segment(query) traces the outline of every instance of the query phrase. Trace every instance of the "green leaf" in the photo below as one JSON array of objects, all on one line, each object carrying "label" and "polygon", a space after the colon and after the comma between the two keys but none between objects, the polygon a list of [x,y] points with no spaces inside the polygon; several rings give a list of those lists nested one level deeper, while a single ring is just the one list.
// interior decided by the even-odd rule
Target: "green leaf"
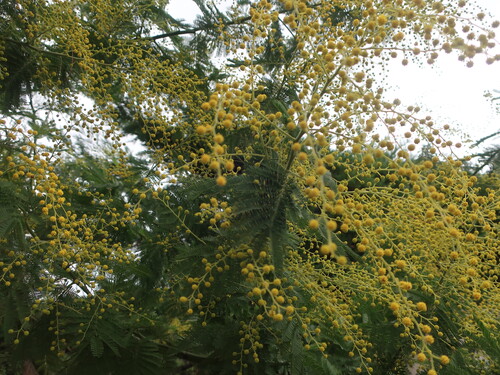
[{"label": "green leaf", "polygon": [[94,357],[100,358],[103,354],[104,350],[104,346],[103,343],[100,338],[96,336],[92,336],[90,339],[90,345],[91,351]]},{"label": "green leaf", "polygon": [[336,366],[332,363],[326,358],[322,356],[321,357],[321,364],[325,374],[332,375],[342,375],[342,373],[341,369]]}]

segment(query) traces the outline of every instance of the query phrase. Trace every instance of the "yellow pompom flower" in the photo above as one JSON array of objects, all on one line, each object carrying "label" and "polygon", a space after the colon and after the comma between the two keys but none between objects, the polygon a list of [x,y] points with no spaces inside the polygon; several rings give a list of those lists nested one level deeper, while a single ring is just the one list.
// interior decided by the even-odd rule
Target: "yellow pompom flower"
[{"label": "yellow pompom flower", "polygon": [[425,302],[418,302],[416,305],[417,309],[420,311],[427,311],[427,306]]},{"label": "yellow pompom flower", "polygon": [[444,355],[443,355],[441,356],[440,357],[440,362],[442,365],[446,365],[450,363],[450,360],[448,356]]},{"label": "yellow pompom flower", "polygon": [[311,219],[309,222],[309,226],[310,228],[315,230],[319,228],[319,221],[315,219]]},{"label": "yellow pompom flower", "polygon": [[227,179],[223,176],[219,176],[218,178],[217,176],[216,182],[218,186],[225,186],[227,183]]}]

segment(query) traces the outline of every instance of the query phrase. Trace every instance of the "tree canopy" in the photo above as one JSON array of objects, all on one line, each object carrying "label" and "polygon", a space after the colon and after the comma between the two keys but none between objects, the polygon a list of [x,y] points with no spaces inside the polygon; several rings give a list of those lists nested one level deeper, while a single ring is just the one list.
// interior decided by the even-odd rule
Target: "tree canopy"
[{"label": "tree canopy", "polygon": [[437,124],[418,107],[402,103],[385,91],[384,69],[391,60],[432,64],[444,53],[456,54],[459,63],[471,67],[478,57],[493,65],[500,57],[491,53],[499,21],[493,21],[467,0],[259,0],[239,0],[231,4],[194,0],[201,14],[192,25],[174,18],[166,10],[167,0],[19,0],[0,3],[0,370],[6,374],[350,374],[355,373],[406,374],[413,365],[421,374],[490,374],[500,371],[499,310],[499,175],[468,172],[453,151],[462,145],[449,139],[447,124]]}]

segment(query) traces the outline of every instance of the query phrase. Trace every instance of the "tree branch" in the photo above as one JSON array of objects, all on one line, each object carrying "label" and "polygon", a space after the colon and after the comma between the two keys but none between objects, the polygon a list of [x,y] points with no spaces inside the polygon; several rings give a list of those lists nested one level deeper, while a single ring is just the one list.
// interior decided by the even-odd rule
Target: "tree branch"
[{"label": "tree branch", "polygon": [[476,142],[473,146],[476,146],[491,138],[497,136],[495,135],[500,135],[500,130],[482,138]]},{"label": "tree branch", "polygon": [[488,165],[494,160],[497,155],[500,155],[500,148],[497,149],[490,153],[492,154],[485,153],[487,154],[475,155],[478,156],[484,156],[488,155],[488,157],[480,166],[478,166],[472,174],[473,176],[479,173],[482,169]]},{"label": "tree branch", "polygon": [[[194,34],[200,31],[205,31],[213,28],[213,26],[202,26],[183,30],[178,30],[157,35],[146,38],[144,39],[151,40],[155,40],[177,36],[182,35],[190,34]],[[224,24],[224,28],[230,26],[239,25],[243,24],[251,19],[251,16],[241,18],[237,19]]]}]

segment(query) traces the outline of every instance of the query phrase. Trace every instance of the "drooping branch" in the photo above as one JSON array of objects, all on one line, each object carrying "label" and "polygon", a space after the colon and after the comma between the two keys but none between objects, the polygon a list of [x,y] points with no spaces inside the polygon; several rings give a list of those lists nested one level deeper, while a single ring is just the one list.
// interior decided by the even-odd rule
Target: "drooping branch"
[{"label": "drooping branch", "polygon": [[77,60],[83,60],[83,58],[82,57],[72,56],[66,54],[39,48],[32,45],[26,42],[19,41],[6,37],[0,37],[0,39],[5,41],[6,42],[12,43],[16,44],[20,46],[23,46],[39,53],[51,55],[61,57],[67,58],[71,58]]}]

